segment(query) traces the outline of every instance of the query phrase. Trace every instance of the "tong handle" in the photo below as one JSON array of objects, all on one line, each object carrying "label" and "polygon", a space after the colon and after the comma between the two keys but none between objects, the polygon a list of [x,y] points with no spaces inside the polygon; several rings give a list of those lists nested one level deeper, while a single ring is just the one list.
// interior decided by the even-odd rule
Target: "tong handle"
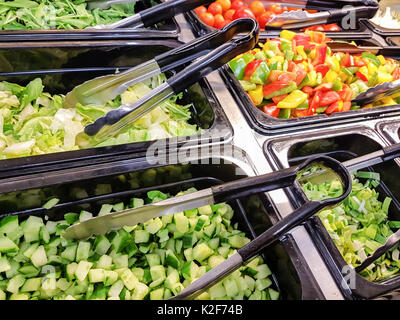
[{"label": "tong handle", "polygon": [[175,68],[179,66],[190,62],[208,53],[219,46],[233,39],[233,37],[241,33],[251,33],[255,25],[251,23],[244,23],[242,19],[238,19],[225,26],[224,28],[195,39],[183,45],[162,54],[154,58],[162,72],[164,72]]},{"label": "tong handle", "polygon": [[327,22],[330,23],[339,21],[337,20],[350,14],[354,14],[356,16],[357,20],[361,18],[371,18],[374,16],[378,9],[378,7],[366,6],[359,6],[355,7],[349,7],[345,9],[337,9],[329,11],[325,11],[329,13],[329,17],[327,18]]},{"label": "tong handle", "polygon": [[207,5],[214,1],[212,0],[170,0],[162,3],[151,8],[144,10],[139,13],[144,27],[148,27],[153,25],[157,23],[171,18],[178,14],[186,12],[195,8],[202,5]]},{"label": "tong handle", "polygon": [[400,143],[396,143],[398,144],[393,144],[387,147],[385,147],[382,149],[384,153],[383,158],[382,156],[383,161],[387,161],[392,160],[400,156]]},{"label": "tong handle", "polygon": [[132,104],[123,105],[116,109],[111,110],[103,117],[97,119],[94,123],[90,124],[85,127],[85,134],[92,136],[98,134],[101,129],[104,136],[112,133],[104,128],[107,125],[114,125],[112,131],[118,130],[127,124],[135,121],[140,117],[150,111],[159,103],[170,97],[173,93],[178,94],[185,89],[209,74],[209,73],[222,66],[238,55],[254,48],[258,40],[259,28],[258,23],[253,19],[243,18],[245,19],[239,19],[234,24],[242,24],[248,27],[249,33],[241,37],[226,43],[209,53],[201,59],[188,66],[182,71],[169,79],[150,93]]},{"label": "tong handle", "polygon": [[254,48],[258,41],[259,29],[259,25],[254,19],[248,18],[244,18],[231,22],[237,24],[243,24],[243,27],[250,31],[246,34],[229,42],[225,43],[209,53],[201,59],[188,66],[181,72],[166,81],[176,94],[187,88],[189,86],[195,83],[213,71],[227,63],[238,55]]}]

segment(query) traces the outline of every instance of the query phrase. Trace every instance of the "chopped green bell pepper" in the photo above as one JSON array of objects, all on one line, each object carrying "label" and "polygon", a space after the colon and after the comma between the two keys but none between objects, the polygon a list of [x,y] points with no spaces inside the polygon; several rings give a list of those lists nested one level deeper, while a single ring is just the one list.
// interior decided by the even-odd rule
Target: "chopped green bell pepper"
[{"label": "chopped green bell pepper", "polygon": [[257,68],[255,72],[251,75],[250,80],[250,82],[257,84],[263,85],[268,78],[270,71],[266,62],[262,61],[260,64]]},{"label": "chopped green bell pepper", "polygon": [[369,60],[377,66],[379,67],[381,64],[381,63],[378,57],[373,54],[369,52],[363,52],[362,54],[362,58],[365,58]]},{"label": "chopped green bell pepper", "polygon": [[264,99],[270,99],[276,96],[278,96],[282,95],[287,94],[297,89],[297,86],[295,82],[293,81],[289,83],[288,86],[285,87],[281,89],[279,89],[267,96],[264,96]]}]

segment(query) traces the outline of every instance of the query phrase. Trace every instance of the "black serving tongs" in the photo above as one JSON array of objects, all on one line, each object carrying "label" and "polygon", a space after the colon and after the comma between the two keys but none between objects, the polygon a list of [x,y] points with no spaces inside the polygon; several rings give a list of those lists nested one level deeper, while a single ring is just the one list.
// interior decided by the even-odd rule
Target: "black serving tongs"
[{"label": "black serving tongs", "polygon": [[198,59],[145,96],[131,104],[126,104],[110,111],[103,117],[99,118],[93,123],[86,126],[85,130],[77,138],[78,144],[84,147],[93,146],[115,134],[126,125],[138,119],[169,97],[182,91],[225,64],[238,55],[252,49],[257,44],[259,32],[258,23],[253,19],[246,18],[236,20],[222,29],[204,36],[158,56],[151,60],[120,74],[95,78],[73,89],[66,97],[64,107],[75,107],[78,102],[85,104],[103,104],[119,95],[132,85],[163,72],[177,68]]},{"label": "black serving tongs", "polygon": [[[323,11],[316,13],[310,13],[306,11],[289,11],[275,16],[266,23],[266,27],[289,29],[296,29],[319,24],[325,24],[339,21],[347,16],[352,16],[356,19],[365,18],[372,18],[378,9],[378,6],[354,6],[356,7],[347,6],[342,8]],[[325,4],[329,7],[329,3]],[[335,7],[334,3],[331,7]]]},{"label": "black serving tongs", "polygon": [[[86,29],[112,29],[125,27],[134,28],[148,27],[152,26],[157,23],[171,18],[178,14],[186,12],[191,10],[199,6],[203,5],[207,5],[213,1],[211,0],[169,0],[142,11],[129,17],[123,19],[114,23],[107,25],[98,25],[94,27],[89,27]],[[101,3],[99,0],[97,3]]]}]

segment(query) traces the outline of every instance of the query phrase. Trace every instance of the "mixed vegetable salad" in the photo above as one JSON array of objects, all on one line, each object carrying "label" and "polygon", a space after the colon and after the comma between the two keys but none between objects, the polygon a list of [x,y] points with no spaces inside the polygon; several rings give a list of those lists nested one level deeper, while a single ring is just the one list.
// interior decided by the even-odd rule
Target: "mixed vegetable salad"
[{"label": "mixed vegetable salad", "polygon": [[[379,193],[375,190],[380,182],[380,173],[359,171],[352,174],[352,192],[344,202],[334,208],[321,211],[317,214],[346,262],[354,267],[359,265],[380,246],[384,244],[389,236],[393,233],[392,229],[400,228],[400,221],[389,221],[388,214],[392,199],[387,197],[379,201]],[[400,252],[397,245],[362,271],[361,275],[370,281],[379,281],[400,274]],[[317,185],[307,182],[301,186],[309,199],[314,200],[320,200],[326,198],[336,197],[342,193],[340,182],[335,180]],[[313,170],[320,170],[316,166]]]},{"label": "mixed vegetable salad", "polygon": [[379,106],[395,105],[400,103],[400,93],[386,98],[377,103],[364,106],[359,106],[352,104],[351,100],[369,88],[382,83],[400,79],[400,61],[367,52],[358,55],[339,52],[333,53],[327,44],[328,40],[323,32],[307,31],[303,33],[297,33],[287,30],[280,32],[280,38],[268,40],[257,48],[239,56],[229,62],[229,66],[255,106],[271,117],[286,119],[310,116],[324,113],[329,115],[336,112],[344,112],[361,108],[368,108]]},{"label": "mixed vegetable salad", "polygon": [[[83,210],[79,213],[66,213],[62,221],[44,221],[41,217],[31,216],[25,221],[19,221],[18,216],[9,216],[0,220],[0,300],[51,300],[91,300],[95,299],[122,300],[156,300],[167,299],[179,293],[182,289],[236,252],[236,250],[250,241],[232,222],[233,210],[228,204],[217,204],[153,219],[143,224],[110,232],[105,235],[79,241],[67,240],[62,237],[63,232],[69,225],[92,218],[92,213]],[[279,292],[272,288],[271,271],[259,255],[249,263],[203,293],[197,299],[275,300],[279,298]],[[129,203],[103,204],[98,215],[104,215],[127,208],[137,207],[165,199],[172,196],[155,190],[147,193],[147,199],[132,198]],[[43,206],[50,209],[59,199],[52,199]],[[194,192],[193,188],[179,194]]]},{"label": "mixed vegetable salad", "polygon": [[[234,20],[241,18],[252,18],[257,20],[261,29],[264,30],[266,24],[271,18],[284,12],[291,11],[305,10],[311,13],[316,13],[318,10],[304,9],[296,7],[283,7],[278,4],[270,4],[265,8],[263,1],[248,1],[248,2],[240,0],[217,0],[209,5],[208,8],[204,6],[197,7],[195,11],[202,21],[209,26],[220,29]],[[337,24],[330,24],[326,25],[319,25],[305,28],[305,30],[330,31],[336,32],[341,30]]]},{"label": "mixed vegetable salad", "polygon": [[[77,135],[83,131],[86,125],[105,115],[110,109],[117,108],[122,104],[131,103],[141,98],[165,81],[167,77],[163,74],[132,86],[114,100],[109,102],[105,106],[85,105],[77,104],[75,109],[62,108],[64,95],[52,95],[44,92],[41,78],[36,78],[25,87],[14,83],[0,82],[0,159],[44,154],[81,149],[76,140]],[[187,122],[191,118],[190,105],[180,105],[176,102],[182,95],[173,96],[131,125],[127,126],[115,137],[111,137],[97,145],[97,147],[166,138],[177,136],[188,136],[202,132],[198,127]]]},{"label": "mixed vegetable salad", "polygon": [[59,29],[82,29],[99,25],[108,25],[134,14],[135,1],[125,4],[113,5],[107,9],[99,9],[87,10],[87,5],[85,0],[46,0],[42,1],[34,0],[0,0],[0,30],[23,30],[27,29],[34,30]]}]

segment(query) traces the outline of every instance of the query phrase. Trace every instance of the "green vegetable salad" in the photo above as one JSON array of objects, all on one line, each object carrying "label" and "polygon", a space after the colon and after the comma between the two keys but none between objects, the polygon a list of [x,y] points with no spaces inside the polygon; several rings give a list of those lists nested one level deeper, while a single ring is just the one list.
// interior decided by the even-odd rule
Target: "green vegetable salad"
[{"label": "green vegetable salad", "polygon": [[[63,232],[69,225],[92,218],[92,213],[86,211],[65,213],[64,220],[55,222],[31,215],[26,221],[19,221],[18,216],[7,216],[0,221],[0,300],[65,300],[91,300],[95,299],[122,300],[161,300],[174,296],[191,283],[235,253],[239,249],[250,241],[232,221],[234,211],[228,204],[217,204],[157,218],[133,227],[127,227],[85,240],[67,240],[62,237]],[[275,300],[279,298],[279,292],[273,288],[270,269],[261,257],[257,257],[199,296],[198,299]],[[106,215],[111,212],[139,206],[168,198],[171,195],[155,190],[147,193],[147,199],[133,198],[127,203],[103,204],[98,215]],[[49,209],[58,199],[50,199],[44,206]],[[180,194],[196,191],[190,189]]]},{"label": "green vegetable salad", "polygon": [[[381,201],[379,199],[379,193],[374,189],[379,185],[380,174],[373,172],[362,172],[360,171],[352,174],[352,191],[349,197],[342,203],[334,208],[321,211],[318,215],[344,259],[349,264],[355,267],[359,265],[380,246],[385,243],[387,239],[393,232],[391,228],[395,229],[400,227],[399,223],[395,221],[389,221],[388,215],[391,198],[387,197]],[[360,273],[360,274],[370,281],[378,281],[400,274],[400,267],[399,250],[396,246]],[[308,182],[302,186],[308,198],[314,200],[320,200],[332,197],[337,197],[338,193],[338,186],[342,185],[336,181],[332,181],[332,183],[326,183],[315,185]],[[363,184],[359,179],[366,180]]]},{"label": "green vegetable salad", "polygon": [[[42,80],[38,78],[32,81],[25,87],[12,83],[0,82],[0,159],[44,154],[63,151],[76,150],[80,148],[76,141],[76,136],[83,131],[86,125],[93,122],[98,118],[105,115],[108,111],[126,103],[131,103],[139,99],[166,80],[164,74],[131,87],[118,97],[104,106],[84,105],[77,104],[76,109],[67,109],[62,107],[64,96],[60,95],[53,95],[43,92]],[[191,118],[190,105],[181,106],[176,102],[182,95],[176,95],[161,104],[136,122],[122,130],[117,136],[108,139],[96,146],[103,146],[174,137],[175,136],[189,136],[200,132],[196,125],[192,125],[187,122]]]},{"label": "green vegetable salad", "polygon": [[0,0],[0,30],[22,30],[26,29],[35,30],[58,29],[82,29],[102,24],[108,25],[134,14],[134,10],[135,2],[124,4],[114,5],[107,9],[99,9],[87,10],[85,0],[45,0],[41,1],[35,0]]}]

